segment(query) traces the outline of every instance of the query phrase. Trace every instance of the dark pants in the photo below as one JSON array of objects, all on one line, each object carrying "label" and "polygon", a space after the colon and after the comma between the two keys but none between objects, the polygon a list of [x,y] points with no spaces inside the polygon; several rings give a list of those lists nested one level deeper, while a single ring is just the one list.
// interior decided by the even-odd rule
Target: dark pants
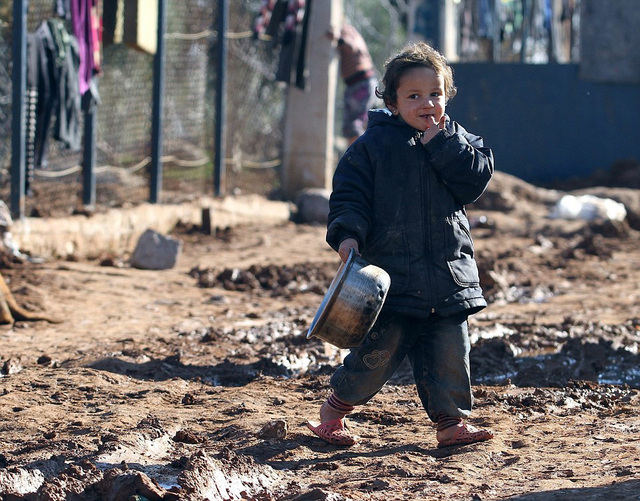
[{"label": "dark pants", "polygon": [[411,363],[419,397],[430,419],[435,422],[440,415],[465,418],[470,415],[473,399],[471,389],[469,363],[470,342],[466,314],[447,317],[432,315],[426,320],[399,314],[387,313],[383,311],[361,346],[353,348],[331,378],[331,385],[338,399],[352,405],[361,405],[369,401],[393,375],[406,356]]}]

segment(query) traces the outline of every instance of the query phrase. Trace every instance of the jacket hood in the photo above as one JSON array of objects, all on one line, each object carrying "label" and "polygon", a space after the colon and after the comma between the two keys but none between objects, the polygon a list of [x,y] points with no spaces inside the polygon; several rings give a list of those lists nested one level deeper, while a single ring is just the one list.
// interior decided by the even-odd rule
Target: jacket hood
[{"label": "jacket hood", "polygon": [[[399,128],[406,129],[410,144],[414,145],[424,133],[408,124],[401,118],[394,115],[386,108],[370,109],[368,115],[368,121],[367,130],[382,125],[392,125]],[[449,116],[445,114],[445,129],[454,132],[454,127]]]},{"label": "jacket hood", "polygon": [[377,109],[372,109],[368,111],[368,124],[367,128],[372,128],[384,124],[388,125],[391,124],[395,126],[405,127],[414,130],[413,128],[400,119],[395,117],[388,109],[384,108],[379,108]]}]

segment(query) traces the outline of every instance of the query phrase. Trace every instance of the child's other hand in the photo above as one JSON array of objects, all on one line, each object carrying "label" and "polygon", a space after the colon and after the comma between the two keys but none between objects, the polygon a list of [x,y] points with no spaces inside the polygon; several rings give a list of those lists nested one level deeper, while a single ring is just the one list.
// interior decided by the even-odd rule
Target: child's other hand
[{"label": "child's other hand", "polygon": [[352,238],[347,238],[341,242],[339,246],[338,252],[343,263],[346,263],[352,248],[356,251],[354,252],[359,255],[359,245],[356,239]]},{"label": "child's other hand", "polygon": [[446,115],[443,115],[437,124],[433,116],[429,116],[429,124],[428,128],[424,132],[421,138],[422,144],[426,144],[445,127]]}]

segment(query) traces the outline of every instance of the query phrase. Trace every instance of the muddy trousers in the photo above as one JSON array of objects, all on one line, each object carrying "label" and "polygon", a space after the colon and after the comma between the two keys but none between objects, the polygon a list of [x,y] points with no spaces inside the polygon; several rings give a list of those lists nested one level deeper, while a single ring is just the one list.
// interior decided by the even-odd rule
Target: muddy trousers
[{"label": "muddy trousers", "polygon": [[331,385],[337,398],[344,403],[356,406],[364,404],[374,397],[393,375],[406,356],[411,364],[419,398],[430,419],[434,422],[443,416],[466,418],[470,415],[473,401],[470,379],[469,359],[470,345],[466,315],[456,315],[449,317],[433,315],[426,320],[383,311],[361,346],[352,349],[331,378]]}]

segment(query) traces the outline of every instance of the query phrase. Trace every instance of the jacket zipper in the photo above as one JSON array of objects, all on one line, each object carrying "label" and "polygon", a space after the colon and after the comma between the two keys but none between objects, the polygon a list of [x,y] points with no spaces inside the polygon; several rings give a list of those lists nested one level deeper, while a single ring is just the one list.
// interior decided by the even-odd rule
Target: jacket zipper
[{"label": "jacket zipper", "polygon": [[[425,260],[432,260],[432,241],[431,218],[431,207],[429,197],[430,191],[430,178],[428,170],[428,166],[422,151],[419,150],[421,170],[420,168],[421,184],[421,199],[425,218],[422,226],[425,256]],[[433,288],[434,279],[433,272],[433,267],[430,262],[425,262],[425,266],[427,275],[428,293],[429,302],[432,302],[435,296]],[[435,309],[432,305],[431,314],[435,313]]]}]

